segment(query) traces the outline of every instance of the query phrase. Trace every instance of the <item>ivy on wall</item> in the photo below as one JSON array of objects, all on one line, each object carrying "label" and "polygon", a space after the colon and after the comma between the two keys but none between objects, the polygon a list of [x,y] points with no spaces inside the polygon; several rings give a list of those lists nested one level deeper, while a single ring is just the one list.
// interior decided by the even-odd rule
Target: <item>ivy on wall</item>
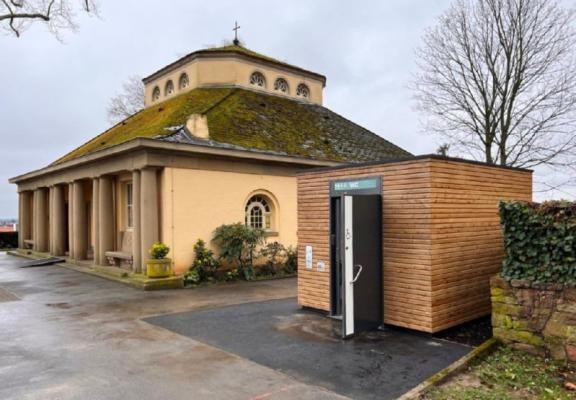
[{"label": "ivy on wall", "polygon": [[576,202],[558,201],[550,201],[539,204],[523,202],[500,202],[499,209],[504,238],[505,256],[502,275],[508,279],[527,279],[535,282],[576,284]]}]

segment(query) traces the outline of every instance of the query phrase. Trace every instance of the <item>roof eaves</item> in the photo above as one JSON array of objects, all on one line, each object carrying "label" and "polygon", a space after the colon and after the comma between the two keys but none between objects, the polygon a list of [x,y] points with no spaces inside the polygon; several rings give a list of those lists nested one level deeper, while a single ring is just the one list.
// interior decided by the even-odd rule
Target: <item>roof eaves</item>
[{"label": "roof eaves", "polygon": [[220,156],[244,159],[253,159],[262,161],[275,162],[296,165],[303,165],[321,167],[334,166],[342,164],[336,161],[312,159],[280,154],[274,152],[240,148],[228,148],[195,144],[169,142],[151,138],[138,137],[128,141],[112,146],[57,164],[51,164],[46,167],[13,177],[9,179],[9,183],[15,184],[47,174],[61,170],[72,168],[80,165],[115,156],[140,149],[150,149],[178,151],[186,153],[191,153]]},{"label": "roof eaves", "polygon": [[233,56],[250,60],[256,60],[279,67],[305,74],[321,81],[324,87],[326,84],[326,78],[324,75],[311,71],[264,56],[257,56],[235,50],[215,51],[208,49],[203,49],[192,52],[163,67],[142,79],[142,81],[146,84],[162,75],[198,58],[209,58],[228,57]]}]

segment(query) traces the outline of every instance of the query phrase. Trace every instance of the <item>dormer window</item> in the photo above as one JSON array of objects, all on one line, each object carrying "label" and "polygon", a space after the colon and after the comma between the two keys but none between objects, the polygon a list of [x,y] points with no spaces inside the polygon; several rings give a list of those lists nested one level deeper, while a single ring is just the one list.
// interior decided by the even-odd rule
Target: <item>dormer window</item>
[{"label": "dormer window", "polygon": [[173,80],[169,80],[166,84],[165,89],[165,96],[168,96],[174,93],[174,85],[172,81]]},{"label": "dormer window", "polygon": [[299,84],[297,88],[296,95],[296,96],[301,97],[307,99],[310,97],[310,91],[307,85],[303,84]]},{"label": "dormer window", "polygon": [[189,79],[187,74],[185,73],[184,73],[180,76],[179,83],[179,89],[184,89],[188,87],[189,85]]},{"label": "dormer window", "polygon": [[156,87],[154,87],[152,94],[152,101],[158,101],[160,98],[160,93],[161,95],[160,89],[157,85]]},{"label": "dormer window", "polygon": [[253,72],[250,77],[250,83],[251,85],[263,88],[267,87],[266,86],[266,82],[265,78],[263,74],[259,72]]},{"label": "dormer window", "polygon": [[288,84],[286,80],[282,78],[277,78],[274,84],[274,90],[277,91],[287,94],[288,94],[289,90]]}]

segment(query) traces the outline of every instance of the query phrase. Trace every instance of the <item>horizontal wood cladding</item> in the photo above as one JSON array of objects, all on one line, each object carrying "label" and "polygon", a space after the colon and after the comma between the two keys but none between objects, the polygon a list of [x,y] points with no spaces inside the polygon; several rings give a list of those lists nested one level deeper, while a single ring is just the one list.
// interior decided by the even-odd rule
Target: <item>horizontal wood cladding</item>
[{"label": "horizontal wood cladding", "polygon": [[[304,172],[298,176],[298,255],[299,259],[298,296],[300,305],[330,311],[329,185],[331,180],[348,179],[371,176],[382,176],[384,323],[429,332],[437,332],[490,313],[489,288],[489,277],[500,269],[503,251],[497,205],[500,200],[532,200],[532,174],[528,171],[498,168],[478,164],[430,158],[376,165],[359,166],[332,170]],[[305,269],[305,249],[308,245],[313,247],[313,269]],[[324,262],[325,271],[317,271],[318,261]]]},{"label": "horizontal wood cladding", "polygon": [[[300,305],[329,311],[330,304],[329,187],[330,181],[338,179],[380,175],[383,181],[383,237],[390,238],[390,243],[385,239],[383,244],[384,316],[385,323],[420,330],[428,331],[432,323],[431,292],[431,227],[433,222],[431,216],[432,189],[430,175],[430,166],[426,160],[401,163],[344,169],[334,171],[305,173],[298,177],[298,213],[299,275],[298,296]],[[308,244],[313,247],[313,271],[305,269],[305,248]],[[326,266],[325,272],[316,272],[317,261],[323,261]]]},{"label": "horizontal wood cladding", "polygon": [[[503,254],[503,249],[497,204],[502,200],[524,200],[528,201],[532,199],[532,177],[530,172],[437,160],[431,163],[432,189],[435,195],[445,201],[431,204],[434,223],[431,228],[432,238],[432,331],[437,331],[454,326],[490,313],[489,278],[500,270]],[[454,223],[457,218],[460,222],[448,232],[439,228]],[[453,204],[453,214],[444,212],[444,204]],[[461,202],[452,200],[456,195],[460,201],[467,199]]]}]

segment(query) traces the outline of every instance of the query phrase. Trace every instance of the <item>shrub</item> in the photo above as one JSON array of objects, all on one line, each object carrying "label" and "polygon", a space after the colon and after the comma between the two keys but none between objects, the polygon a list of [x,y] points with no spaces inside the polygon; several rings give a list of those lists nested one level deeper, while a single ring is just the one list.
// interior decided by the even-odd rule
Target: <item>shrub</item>
[{"label": "shrub", "polygon": [[233,268],[233,269],[226,271],[224,278],[227,281],[236,281],[239,277],[239,272],[237,268]]},{"label": "shrub", "polygon": [[190,268],[190,271],[196,271],[198,275],[200,281],[211,279],[214,277],[215,272],[220,265],[220,263],[214,258],[214,254],[210,249],[206,248],[205,242],[201,239],[199,239],[194,246],[195,258],[193,264]]},{"label": "shrub", "polygon": [[501,202],[499,208],[504,238],[505,254],[502,273],[505,278],[512,279],[526,279],[537,282],[548,283],[576,283],[576,203],[563,201],[551,201],[540,204],[520,202]]},{"label": "shrub", "polygon": [[164,259],[169,252],[169,247],[163,243],[159,242],[153,244],[149,251],[149,253],[152,259]]},{"label": "shrub", "polygon": [[257,246],[263,243],[264,239],[264,231],[260,229],[255,229],[248,227],[241,223],[222,225],[217,228],[214,233],[213,242],[218,246],[220,253],[220,257],[238,268],[239,273],[247,280],[253,279],[254,275],[254,261]]},{"label": "shrub", "polygon": [[287,274],[292,274],[297,273],[298,267],[298,258],[297,249],[293,248],[291,246],[287,248],[286,253],[286,258],[284,266],[284,272]]},{"label": "shrub", "polygon": [[285,263],[287,257],[286,254],[286,249],[280,242],[274,241],[276,242],[269,243],[261,249],[260,254],[267,259],[266,263],[262,268],[262,272],[269,275],[274,275],[277,273],[280,266]]},{"label": "shrub", "polygon": [[18,247],[18,233],[16,232],[0,232],[0,249],[13,249]]},{"label": "shrub", "polygon": [[199,283],[201,279],[199,274],[197,270],[191,268],[190,270],[185,273],[183,279],[185,284],[194,284]]}]

